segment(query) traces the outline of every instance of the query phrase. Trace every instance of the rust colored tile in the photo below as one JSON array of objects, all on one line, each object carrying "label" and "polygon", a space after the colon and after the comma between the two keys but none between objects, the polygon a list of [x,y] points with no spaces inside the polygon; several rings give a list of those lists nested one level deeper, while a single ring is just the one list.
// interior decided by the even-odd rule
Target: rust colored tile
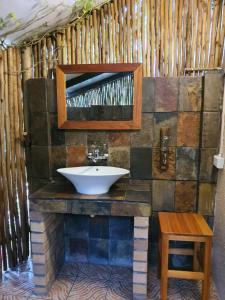
[{"label": "rust colored tile", "polygon": [[155,111],[158,112],[170,112],[177,111],[178,97],[178,79],[174,78],[156,78],[155,81]]},{"label": "rust colored tile", "polygon": [[112,147],[125,146],[129,146],[130,144],[130,134],[126,132],[127,133],[119,132],[115,132],[113,133],[109,133],[109,146]]},{"label": "rust colored tile", "polygon": [[200,120],[200,114],[198,113],[187,112],[183,113],[179,113],[178,115],[177,134],[177,144],[178,146],[197,147],[199,144],[199,140]]},{"label": "rust colored tile", "polygon": [[71,146],[66,148],[67,152],[66,163],[67,167],[81,166],[86,164],[87,162],[87,154],[86,147],[82,146]]},{"label": "rust colored tile", "polygon": [[154,179],[175,179],[176,163],[175,161],[176,157],[175,148],[169,148],[168,155],[168,167],[166,170],[162,170],[160,167],[160,148],[155,148],[153,149],[152,168],[152,175]]},{"label": "rust colored tile", "polygon": [[130,148],[128,147],[109,147],[109,151],[108,165],[118,167],[129,169],[130,169]]},{"label": "rust colored tile", "polygon": [[204,112],[203,115],[203,122],[202,141],[202,147],[205,148],[214,148],[218,147],[220,136],[221,117],[221,113],[219,112]]},{"label": "rust colored tile", "polygon": [[199,199],[198,208],[198,212],[205,215],[213,215],[214,210],[215,196],[215,184],[205,183],[201,183],[199,187]]},{"label": "rust colored tile", "polygon": [[153,211],[173,211],[174,209],[174,203],[175,187],[175,183],[174,181],[162,180],[153,180],[152,195],[152,199]]},{"label": "rust colored tile", "polygon": [[142,126],[141,130],[132,133],[131,136],[131,146],[134,147],[151,147],[153,142],[153,114],[151,113],[146,113],[142,114]]},{"label": "rust colored tile", "polygon": [[218,73],[209,72],[205,74],[204,81],[204,111],[220,111],[223,99],[224,81],[224,72]]},{"label": "rust colored tile", "polygon": [[179,212],[193,212],[195,209],[196,198],[197,184],[195,181],[178,181],[176,182],[175,197],[175,210]]},{"label": "rust colored tile", "polygon": [[176,146],[177,136],[177,113],[175,112],[167,112],[165,113],[154,113],[154,130],[153,145],[157,147],[161,146],[160,145],[160,128],[167,127],[169,127],[169,146]]},{"label": "rust colored tile", "polygon": [[181,77],[179,83],[180,83],[179,90],[179,102],[178,107],[179,111],[199,111],[201,110],[202,96],[202,77]]}]

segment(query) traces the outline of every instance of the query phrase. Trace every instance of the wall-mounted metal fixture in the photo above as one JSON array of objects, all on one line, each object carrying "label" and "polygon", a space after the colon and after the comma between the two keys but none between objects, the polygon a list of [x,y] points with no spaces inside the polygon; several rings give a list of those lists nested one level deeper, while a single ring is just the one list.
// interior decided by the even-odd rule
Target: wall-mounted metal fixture
[{"label": "wall-mounted metal fixture", "polygon": [[166,170],[168,167],[168,150],[169,142],[169,128],[167,127],[162,127],[164,128],[160,128],[160,169],[162,170]]},{"label": "wall-mounted metal fixture", "polygon": [[87,157],[91,162],[95,164],[100,161],[104,161],[103,160],[107,161],[108,157],[108,151],[107,146],[105,143],[102,147],[95,145],[91,145],[91,149],[88,154]]}]

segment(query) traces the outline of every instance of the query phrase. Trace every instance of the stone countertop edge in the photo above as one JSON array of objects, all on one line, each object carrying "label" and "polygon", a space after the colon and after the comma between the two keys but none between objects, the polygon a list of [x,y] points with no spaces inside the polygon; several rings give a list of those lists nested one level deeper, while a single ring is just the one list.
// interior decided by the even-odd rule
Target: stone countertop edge
[{"label": "stone countertop edge", "polygon": [[71,184],[65,184],[49,183],[38,190],[29,196],[30,202],[30,209],[33,210],[45,212],[60,213],[85,214],[124,216],[151,216],[151,189],[142,188],[138,186],[136,191],[134,184],[127,184],[122,186],[116,185],[113,186],[108,193],[97,195],[87,195],[76,193],[76,192]]}]

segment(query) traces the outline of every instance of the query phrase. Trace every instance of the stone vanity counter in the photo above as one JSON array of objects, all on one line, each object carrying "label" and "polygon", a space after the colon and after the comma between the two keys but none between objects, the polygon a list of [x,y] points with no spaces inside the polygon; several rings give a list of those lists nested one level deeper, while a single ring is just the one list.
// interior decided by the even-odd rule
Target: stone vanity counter
[{"label": "stone vanity counter", "polygon": [[149,181],[123,180],[115,184],[108,193],[99,195],[85,195],[76,193],[73,186],[69,183],[50,183],[37,191],[30,196],[31,241],[35,291],[38,296],[47,295],[54,281],[57,274],[64,263],[65,255],[65,235],[66,235],[64,223],[65,216],[69,214],[80,215],[99,216],[122,217],[120,218],[133,217],[132,259],[133,269],[133,299],[147,299],[147,278],[148,256],[149,218],[151,212],[151,194]]},{"label": "stone vanity counter", "polygon": [[134,216],[149,217],[151,213],[151,194],[149,182],[128,180],[114,184],[108,193],[97,195],[87,195],[76,193],[74,187],[69,183],[50,183],[37,191],[30,196],[30,209],[33,210],[42,212],[78,214],[89,215],[127,216]]}]

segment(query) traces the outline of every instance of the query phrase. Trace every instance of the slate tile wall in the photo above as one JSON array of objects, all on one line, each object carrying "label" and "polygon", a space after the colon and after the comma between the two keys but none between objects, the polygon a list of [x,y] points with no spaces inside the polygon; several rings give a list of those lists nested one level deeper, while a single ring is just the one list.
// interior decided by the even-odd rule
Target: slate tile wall
[{"label": "slate tile wall", "polygon": [[[157,212],[162,210],[169,211],[197,211],[209,217],[213,217],[215,188],[217,172],[212,163],[213,155],[218,152],[220,132],[221,107],[223,95],[223,73],[208,72],[204,77],[156,78],[143,78],[142,130],[138,131],[92,131],[58,130],[57,125],[55,86],[54,80],[40,79],[33,79],[28,81],[27,97],[30,104],[30,123],[31,143],[29,155],[31,157],[29,175],[30,190],[35,190],[49,180],[64,180],[55,170],[60,167],[86,165],[88,162],[86,157],[91,145],[106,145],[109,155],[108,164],[119,167],[129,168],[131,172],[131,177],[135,179],[150,180],[152,184],[152,205],[153,209],[152,226],[156,225]],[[168,159],[168,169],[163,171],[159,167],[160,143],[160,131],[161,127],[170,127],[170,133]]]},{"label": "slate tile wall", "polygon": [[132,217],[115,217],[101,216],[93,217],[82,215],[65,215],[65,231],[66,237],[65,239],[66,243],[65,256],[67,261],[72,262],[87,262],[101,264],[119,265],[132,267],[133,258],[133,234],[134,222]]}]

